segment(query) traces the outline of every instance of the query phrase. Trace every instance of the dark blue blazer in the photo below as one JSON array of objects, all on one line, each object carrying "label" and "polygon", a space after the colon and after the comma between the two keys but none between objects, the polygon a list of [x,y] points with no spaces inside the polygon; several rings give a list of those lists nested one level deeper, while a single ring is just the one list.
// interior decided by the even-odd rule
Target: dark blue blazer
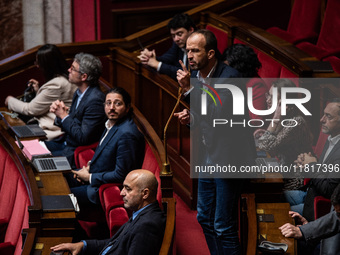
[{"label": "dark blue blazer", "polygon": [[176,43],[173,42],[172,47],[165,53],[162,56],[156,57],[157,60],[162,62],[161,69],[160,67],[159,73],[168,75],[170,77],[176,81],[177,81],[177,71],[178,69],[182,69],[181,65],[179,64],[179,60],[183,60],[184,53],[182,49],[178,47]]},{"label": "dark blue blazer", "polygon": [[[217,92],[221,98],[222,106],[216,98],[217,104],[216,106],[210,96],[207,96],[207,115],[201,115],[201,93],[202,83],[198,81],[193,83],[194,88],[190,94],[191,99],[190,110],[194,119],[194,123],[193,128],[197,126],[199,134],[193,136],[192,142],[195,143],[194,148],[198,148],[193,165],[206,164],[205,160],[208,154],[212,165],[226,166],[230,165],[238,168],[241,166],[250,166],[255,164],[256,152],[255,142],[252,134],[252,130],[246,125],[237,125],[231,126],[230,121],[242,123],[243,122],[247,123],[249,119],[249,115],[246,109],[244,115],[233,115],[233,98],[231,92],[227,89],[218,89]],[[238,72],[234,69],[226,65],[220,60],[217,65],[214,73],[211,78],[216,78],[218,83],[228,83],[237,85],[237,80],[230,78],[238,76]],[[217,125],[213,128],[213,119],[226,119],[229,124],[221,125]],[[232,176],[232,173],[228,174],[221,174],[214,177],[224,177]],[[192,78],[196,77],[198,71],[192,71]],[[245,85],[243,89],[239,86],[244,91]]]},{"label": "dark blue blazer", "polygon": [[76,110],[76,106],[78,97],[75,91],[70,109],[69,115],[62,123],[60,118],[57,117],[55,123],[62,128],[65,133],[65,140],[68,146],[74,149],[79,146],[88,145],[98,141],[105,127],[104,124],[107,118],[106,117],[103,104],[106,96],[102,93],[98,87],[89,87]]},{"label": "dark blue blazer", "polygon": [[[240,76],[239,72],[235,69],[227,65],[222,61],[218,60],[218,62],[216,66],[216,68],[211,78],[227,78],[236,77],[240,77]],[[193,70],[191,74],[191,78],[196,78],[197,76],[198,71],[197,70]]]},{"label": "dark blue blazer", "polygon": [[[239,74],[237,70],[227,65],[222,61],[218,61],[216,68],[211,78],[226,78],[239,77]],[[196,79],[198,71],[199,70],[193,70],[191,73],[191,79]],[[190,103],[191,93],[185,97],[184,100],[185,102]],[[198,81],[192,85],[194,85],[194,87],[199,87],[202,85]]]},{"label": "dark blue blazer", "polygon": [[100,254],[104,249],[110,245],[113,245],[107,254],[112,255],[158,255],[160,250],[164,234],[166,219],[164,215],[159,207],[158,202],[154,202],[149,206],[139,213],[135,219],[124,224],[112,238],[105,240],[86,240],[87,244],[87,247],[83,254]]},{"label": "dark blue blazer", "polygon": [[[142,165],[144,157],[145,142],[143,134],[140,133],[132,118],[128,117],[115,124],[111,129],[101,144],[97,148],[90,164],[91,182],[87,189],[87,194],[91,202],[99,204],[100,202],[98,192],[99,187],[103,184],[108,183],[123,183],[126,176],[131,170],[140,169]],[[105,135],[106,131],[105,129],[103,136]]]}]

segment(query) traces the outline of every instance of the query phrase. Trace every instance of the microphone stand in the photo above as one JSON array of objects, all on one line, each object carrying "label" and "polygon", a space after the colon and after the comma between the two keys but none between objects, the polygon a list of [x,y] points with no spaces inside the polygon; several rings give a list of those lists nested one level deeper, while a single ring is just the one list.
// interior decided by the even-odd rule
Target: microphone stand
[{"label": "microphone stand", "polygon": [[161,172],[161,174],[169,174],[171,173],[170,169],[170,165],[168,161],[167,152],[167,139],[166,134],[168,126],[178,105],[180,101],[182,93],[182,87],[179,87],[177,101],[167,122],[164,128],[164,141],[165,159],[165,163],[163,164],[163,168]]}]

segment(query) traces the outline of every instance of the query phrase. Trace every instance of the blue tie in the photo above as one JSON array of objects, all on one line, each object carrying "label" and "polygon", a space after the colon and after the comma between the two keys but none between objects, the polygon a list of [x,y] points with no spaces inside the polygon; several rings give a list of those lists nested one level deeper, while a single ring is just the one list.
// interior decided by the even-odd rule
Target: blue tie
[{"label": "blue tie", "polygon": [[112,248],[113,245],[111,245],[107,247],[101,254],[102,255],[106,255],[108,251]]}]

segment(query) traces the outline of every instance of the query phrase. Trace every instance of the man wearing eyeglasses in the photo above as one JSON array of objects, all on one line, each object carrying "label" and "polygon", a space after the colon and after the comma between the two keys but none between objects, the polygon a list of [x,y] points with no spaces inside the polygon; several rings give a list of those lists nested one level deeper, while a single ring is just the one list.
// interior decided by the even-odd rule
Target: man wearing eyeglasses
[{"label": "man wearing eyeglasses", "polygon": [[76,196],[80,207],[87,206],[100,203],[98,192],[99,187],[105,183],[122,183],[128,173],[132,170],[141,168],[144,157],[145,142],[144,137],[139,131],[132,118],[131,97],[123,88],[115,87],[108,92],[104,105],[106,115],[108,119],[105,124],[106,128],[100,140],[100,142],[90,163],[79,170],[72,171],[73,176],[68,176],[68,182],[72,193]]},{"label": "man wearing eyeglasses", "polygon": [[54,156],[66,156],[72,168],[76,168],[74,160],[74,151],[77,147],[91,144],[98,141],[104,129],[105,115],[103,108],[103,104],[105,96],[100,90],[98,86],[98,82],[102,72],[102,65],[99,59],[92,55],[84,53],[80,53],[75,55],[74,61],[68,70],[69,74],[69,81],[75,84],[78,88],[74,94],[70,108],[66,107],[64,102],[59,100],[54,101],[50,107],[50,112],[56,114],[55,125],[60,126],[65,133],[64,135],[51,141],[46,141],[45,144]]}]

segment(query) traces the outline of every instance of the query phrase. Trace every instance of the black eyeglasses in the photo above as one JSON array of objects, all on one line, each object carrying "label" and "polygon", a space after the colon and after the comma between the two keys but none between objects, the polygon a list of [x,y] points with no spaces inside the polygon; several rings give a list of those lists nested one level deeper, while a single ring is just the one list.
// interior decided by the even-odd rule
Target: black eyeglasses
[{"label": "black eyeglasses", "polygon": [[80,71],[75,69],[74,66],[72,66],[70,67],[71,71],[74,71],[78,73],[82,73]]}]

